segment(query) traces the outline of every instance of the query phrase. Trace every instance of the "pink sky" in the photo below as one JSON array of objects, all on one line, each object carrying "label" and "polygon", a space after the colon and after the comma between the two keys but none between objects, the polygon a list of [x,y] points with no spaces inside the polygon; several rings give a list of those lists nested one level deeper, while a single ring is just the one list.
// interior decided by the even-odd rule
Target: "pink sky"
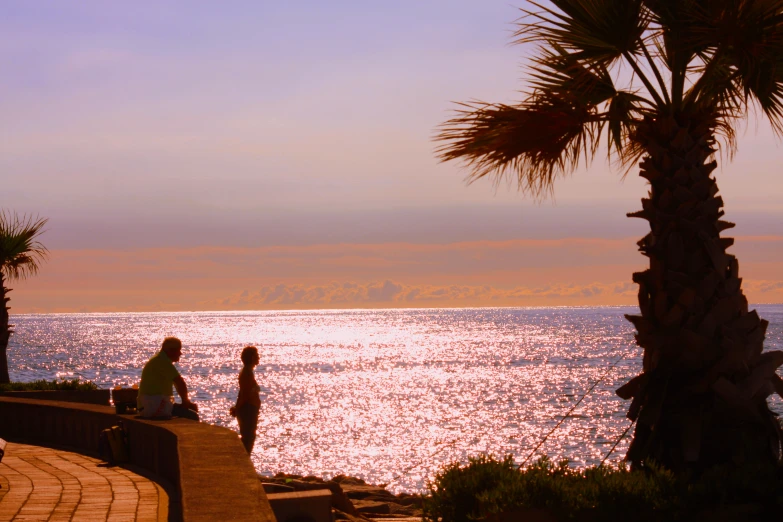
[{"label": "pink sky", "polygon": [[[51,218],[43,239],[53,255],[35,279],[13,284],[12,312],[306,308],[337,307],[634,304],[636,295],[629,278],[645,261],[634,249],[645,223],[623,217],[638,208],[647,188],[632,170],[625,180],[601,159],[555,183],[556,204],[530,201],[507,187],[480,182],[467,188],[459,165],[437,163],[432,136],[459,100],[477,99],[512,103],[525,83],[520,65],[529,49],[507,45],[519,10],[505,0],[405,0],[383,3],[354,0],[283,2],[139,1],[135,2],[10,0],[0,5],[0,69],[11,72],[0,77],[0,107],[5,123],[0,129],[0,208]],[[752,118],[739,133],[739,153],[733,158],[719,157],[718,179],[728,218],[736,222],[737,252],[751,301],[783,302],[779,281],[783,227],[781,148],[766,123]]]}]

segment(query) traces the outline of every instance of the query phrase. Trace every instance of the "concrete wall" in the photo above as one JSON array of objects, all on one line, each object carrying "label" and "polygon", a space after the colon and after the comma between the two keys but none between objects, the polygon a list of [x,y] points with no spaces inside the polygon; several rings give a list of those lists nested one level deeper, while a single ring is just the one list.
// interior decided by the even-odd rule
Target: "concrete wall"
[{"label": "concrete wall", "polygon": [[0,397],[0,438],[56,446],[65,446],[93,454],[97,453],[99,432],[122,421],[127,429],[132,463],[168,481],[178,489],[182,517],[185,522],[227,520],[276,522],[274,516],[252,465],[236,433],[228,429],[181,419],[150,421],[127,415],[117,416],[111,407],[98,405]]}]

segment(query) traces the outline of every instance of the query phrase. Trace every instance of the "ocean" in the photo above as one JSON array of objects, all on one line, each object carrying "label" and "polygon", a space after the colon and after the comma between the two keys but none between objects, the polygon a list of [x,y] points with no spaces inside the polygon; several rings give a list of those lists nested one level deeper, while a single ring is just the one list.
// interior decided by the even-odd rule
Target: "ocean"
[{"label": "ocean", "polygon": [[[157,351],[164,336],[177,335],[185,344],[179,367],[205,422],[238,429],[228,411],[237,395],[241,347],[250,344],[259,347],[260,363],[255,372],[263,393],[257,443],[251,457],[258,472],[268,475],[281,472],[330,477],[340,473],[356,476],[394,491],[419,492],[443,465],[482,453],[513,454],[517,463],[544,453],[554,459],[568,458],[577,468],[601,462],[631,422],[624,417],[629,404],[616,396],[613,391],[641,370],[641,350],[634,344],[632,326],[622,316],[635,311],[633,307],[569,307],[561,308],[408,309],[229,312],[46,314],[14,315],[15,331],[8,350],[11,380],[24,380],[81,377],[104,387],[129,386],[138,382],[142,365]],[[770,322],[765,349],[783,349],[783,305],[760,305],[755,309]],[[631,433],[620,441],[606,462],[617,463],[623,458]],[[774,411],[783,412],[780,399],[770,398]],[[572,407],[574,412],[552,433],[552,429]]]}]

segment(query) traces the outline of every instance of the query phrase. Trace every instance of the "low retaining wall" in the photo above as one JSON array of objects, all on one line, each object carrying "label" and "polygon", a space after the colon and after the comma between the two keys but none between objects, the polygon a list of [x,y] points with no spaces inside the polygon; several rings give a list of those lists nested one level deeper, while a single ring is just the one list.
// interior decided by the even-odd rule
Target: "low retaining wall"
[{"label": "low retaining wall", "polygon": [[275,518],[252,465],[236,433],[228,429],[181,419],[158,421],[143,420],[134,416],[116,415],[112,407],[87,404],[12,398],[0,395],[0,437],[12,441],[27,441],[44,445],[67,446],[93,454],[97,453],[99,432],[122,421],[128,433],[131,462],[170,482],[178,489],[182,517],[185,522],[227,520],[275,522]]}]

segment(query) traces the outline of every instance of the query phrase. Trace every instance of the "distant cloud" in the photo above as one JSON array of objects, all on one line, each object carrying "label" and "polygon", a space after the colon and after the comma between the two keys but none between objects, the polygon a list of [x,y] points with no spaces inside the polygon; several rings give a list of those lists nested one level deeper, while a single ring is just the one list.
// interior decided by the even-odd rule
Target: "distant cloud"
[{"label": "distant cloud", "polygon": [[[642,269],[645,261],[635,250],[632,239],[576,239],[489,241],[436,244],[389,243],[369,244],[335,244],[246,248],[215,247],[115,250],[53,250],[51,257],[36,277],[15,284],[11,304],[14,313],[33,312],[200,310],[323,308],[627,305],[636,304],[638,287],[630,281],[632,272]],[[783,261],[769,261],[783,259],[783,237],[745,237],[739,237],[734,252],[740,257],[745,292],[751,302],[783,302]]]},{"label": "distant cloud", "polygon": [[630,285],[592,283],[588,285],[561,284],[533,287],[498,288],[486,285],[477,286],[459,285],[436,286],[432,285],[413,285],[386,280],[367,283],[335,282],[323,285],[281,284],[266,286],[254,291],[245,290],[215,301],[205,301],[198,304],[208,309],[220,308],[227,309],[258,309],[288,307],[352,307],[361,305],[372,306],[470,306],[506,304],[526,305],[541,304],[543,299],[553,304],[576,304],[607,294],[629,298],[625,301],[630,304],[636,292]]},{"label": "distant cloud", "polygon": [[763,293],[768,293],[783,290],[783,281],[750,281],[744,285],[749,288],[752,288],[757,291]]},{"label": "distant cloud", "polygon": [[620,295],[625,295],[631,292],[636,292],[636,285],[630,282],[625,282],[620,284],[615,285],[612,289],[612,293]]}]

